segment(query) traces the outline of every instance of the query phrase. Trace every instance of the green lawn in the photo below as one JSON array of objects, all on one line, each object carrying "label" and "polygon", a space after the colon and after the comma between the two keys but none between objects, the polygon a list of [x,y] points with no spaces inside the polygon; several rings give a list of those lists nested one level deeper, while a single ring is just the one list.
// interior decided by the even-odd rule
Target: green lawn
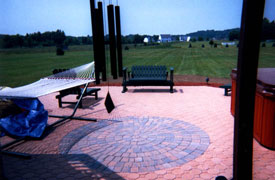
[{"label": "green lawn", "polygon": [[[123,62],[124,66],[129,67],[133,65],[151,65],[158,64],[165,65],[168,67],[174,67],[175,71],[175,74],[199,75],[204,76],[226,78],[230,78],[229,75],[232,69],[236,67],[238,48],[234,46],[226,48],[227,47],[218,46],[218,48],[211,48],[207,42],[196,42],[192,44],[192,48],[188,48],[189,43],[176,43],[154,46],[147,46],[139,45],[136,47],[128,44],[129,50],[123,50]],[[75,46],[73,47],[69,47],[64,56],[56,56],[55,52],[55,48],[51,47],[44,48],[22,49],[0,50],[0,86],[7,86],[12,87],[21,86],[35,81],[43,77],[50,75],[54,68],[70,68],[84,64],[93,60],[93,50],[92,46]],[[267,47],[261,48],[259,66],[262,67],[275,67],[275,47],[271,47],[271,44],[267,43]],[[200,47],[205,43],[205,48]],[[108,61],[108,66],[111,64]],[[109,55],[108,51],[106,54]]]}]

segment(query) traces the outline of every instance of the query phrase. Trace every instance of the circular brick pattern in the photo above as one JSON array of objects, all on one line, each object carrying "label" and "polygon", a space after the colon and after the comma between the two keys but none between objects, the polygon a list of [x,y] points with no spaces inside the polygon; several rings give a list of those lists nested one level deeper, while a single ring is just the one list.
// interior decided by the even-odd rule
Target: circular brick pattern
[{"label": "circular brick pattern", "polygon": [[[73,147],[69,150],[69,154],[86,154],[103,166],[115,172],[125,172],[129,173],[134,172],[150,172],[167,168],[176,167],[194,159],[203,154],[208,147],[209,143],[209,136],[201,129],[189,123],[182,121],[169,118],[153,117],[126,117],[118,119],[120,122],[111,124],[95,131],[89,133],[79,141],[79,138]],[[71,143],[73,140],[73,136],[65,136],[71,138]],[[78,130],[83,133],[83,127]],[[78,129],[73,132],[77,133]],[[69,141],[68,139],[64,141]]]}]

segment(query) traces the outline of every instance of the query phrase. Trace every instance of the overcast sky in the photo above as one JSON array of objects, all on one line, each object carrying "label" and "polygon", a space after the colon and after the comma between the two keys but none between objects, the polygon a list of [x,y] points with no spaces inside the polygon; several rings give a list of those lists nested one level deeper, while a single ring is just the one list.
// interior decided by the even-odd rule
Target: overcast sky
[{"label": "overcast sky", "polygon": [[[218,30],[240,27],[242,4],[242,0],[134,0],[104,0],[105,7],[110,3],[120,6],[121,14],[121,27],[123,35],[134,34],[147,34],[151,35],[158,34],[184,34],[201,30],[209,30],[213,29]],[[64,31],[66,35],[83,36],[92,35],[91,28],[91,21],[89,0],[0,0],[0,34],[19,34],[24,35],[27,33],[53,31],[60,29]],[[271,20],[275,20],[275,0],[266,0],[266,10],[265,15]]]}]

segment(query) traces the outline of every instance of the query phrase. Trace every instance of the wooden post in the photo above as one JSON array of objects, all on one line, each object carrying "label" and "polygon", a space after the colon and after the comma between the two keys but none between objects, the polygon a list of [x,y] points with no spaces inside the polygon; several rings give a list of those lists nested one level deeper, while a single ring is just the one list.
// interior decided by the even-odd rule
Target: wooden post
[{"label": "wooden post", "polygon": [[117,54],[118,62],[118,71],[119,77],[122,77],[123,75],[122,71],[123,67],[122,55],[122,51],[121,36],[121,31],[120,14],[120,10],[119,6],[115,6],[116,24],[117,40],[117,50],[118,56]]},{"label": "wooden post", "polygon": [[263,17],[264,5],[265,1],[256,1],[244,0],[243,3],[242,18],[240,36],[239,50],[238,55],[237,78],[236,96],[235,113],[234,136],[234,143],[233,166],[233,180],[244,179],[252,179],[252,175],[253,145],[253,131],[254,109],[255,94],[258,63],[259,51],[262,23]]},{"label": "wooden post", "polygon": [[113,77],[113,79],[117,79],[117,71],[116,54],[116,42],[115,37],[114,20],[114,9],[113,5],[109,5],[107,6],[108,16],[109,33],[109,37],[110,53],[111,66],[111,70]]},{"label": "wooden post", "polygon": [[94,58],[95,66],[95,70],[96,84],[100,84],[100,71],[101,67],[99,57],[98,39],[98,33],[97,22],[96,24],[97,19],[96,17],[97,13],[95,7],[95,2],[94,0],[90,0],[90,4],[91,18],[92,24],[93,42]]},{"label": "wooden post", "polygon": [[98,31],[98,37],[99,55],[101,68],[100,69],[102,73],[102,80],[105,81],[106,81],[106,65],[105,48],[104,34],[104,30],[103,13],[102,2],[98,2],[97,19],[98,27],[97,25]]}]

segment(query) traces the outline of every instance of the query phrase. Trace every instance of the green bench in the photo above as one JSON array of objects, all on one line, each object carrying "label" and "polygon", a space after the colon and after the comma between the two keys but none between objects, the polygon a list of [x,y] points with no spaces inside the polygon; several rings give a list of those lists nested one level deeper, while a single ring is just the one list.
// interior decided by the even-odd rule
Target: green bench
[{"label": "green bench", "polygon": [[[126,86],[170,86],[170,93],[173,93],[173,88],[174,84],[173,79],[173,75],[174,69],[170,67],[170,80],[167,79],[168,75],[167,71],[166,66],[159,66],[154,65],[150,66],[132,66],[131,71],[127,73],[127,68],[123,68],[123,80],[122,84],[123,88],[122,93],[124,93],[128,90]],[[127,76],[128,74],[128,78],[127,80]]]},{"label": "green bench", "polygon": [[224,85],[218,87],[223,88],[224,88],[224,94],[225,96],[229,96],[230,95],[229,92],[231,92],[232,85],[231,84],[228,84]]}]

